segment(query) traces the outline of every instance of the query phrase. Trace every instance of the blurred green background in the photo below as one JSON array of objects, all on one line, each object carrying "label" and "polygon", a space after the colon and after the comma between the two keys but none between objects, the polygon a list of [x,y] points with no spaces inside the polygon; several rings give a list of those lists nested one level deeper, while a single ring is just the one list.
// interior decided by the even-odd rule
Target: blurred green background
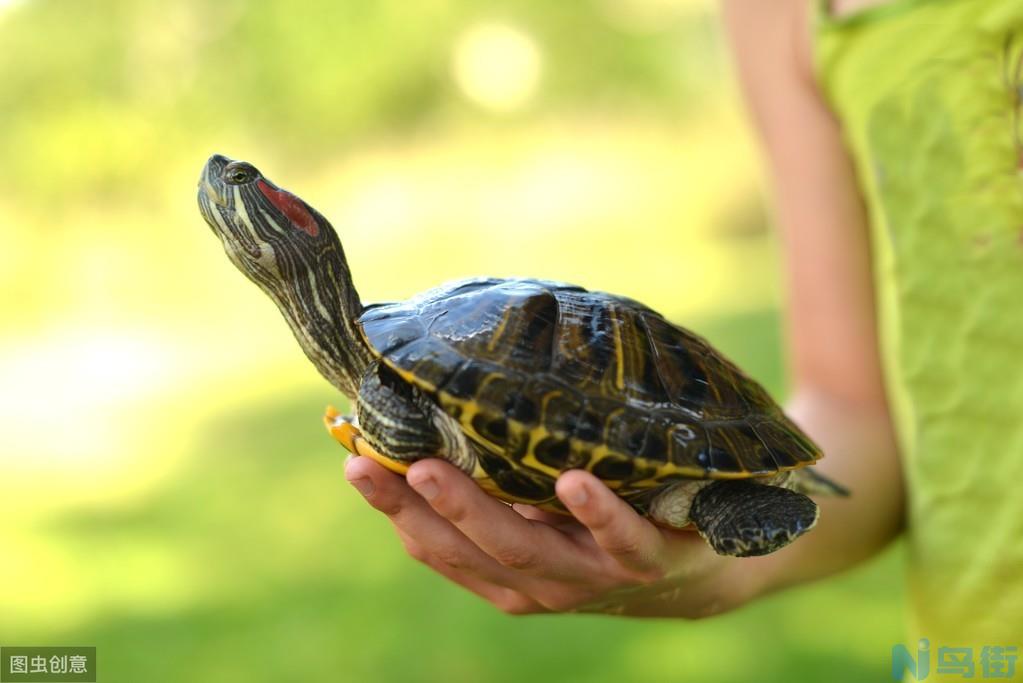
[{"label": "blurred green background", "polygon": [[900,549],[844,577],[767,599],[737,613],[698,623],[573,616],[507,618],[406,558],[387,523],[342,482],[343,453],[319,423],[324,405],[340,399],[308,364],[272,304],[230,265],[194,207],[195,182],[203,161],[214,151],[249,160],[323,211],[338,227],[364,300],[398,299],[448,279],[473,274],[528,275],[561,279],[638,298],[706,335],[782,397],[776,253],[762,205],[756,153],[735,94],[713,4],[702,0],[318,2],[0,0],[0,292],[0,644],[97,645],[103,681],[750,681],[866,681],[886,678],[891,645],[902,640]]}]

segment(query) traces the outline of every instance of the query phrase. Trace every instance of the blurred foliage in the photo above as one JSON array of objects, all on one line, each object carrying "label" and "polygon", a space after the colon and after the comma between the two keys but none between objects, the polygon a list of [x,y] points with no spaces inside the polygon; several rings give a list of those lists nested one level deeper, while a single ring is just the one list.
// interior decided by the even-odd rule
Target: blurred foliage
[{"label": "blurred foliage", "polygon": [[[318,415],[334,395],[309,366],[270,304],[225,259],[194,209],[195,178],[208,153],[218,151],[250,159],[324,211],[342,235],[360,291],[369,300],[400,297],[450,278],[473,273],[551,277],[635,296],[705,334],[780,396],[784,392],[776,306],[777,263],[758,192],[755,158],[732,91],[712,8],[702,0],[591,0],[573,3],[441,0],[334,3],[324,1],[156,0],[0,0],[0,235],[0,290],[4,291],[0,374],[0,644],[96,644],[105,681],[523,680],[864,681],[883,677],[891,644],[902,636],[898,551],[846,577],[771,598],[737,613],[695,624],[578,617],[506,618],[406,559],[384,521],[341,482],[341,451],[322,431]],[[514,97],[489,99],[503,81]]]},{"label": "blurred foliage", "polygon": [[0,56],[0,109],[5,112],[5,133],[0,140],[0,181],[10,190],[66,201],[122,194],[139,201],[138,190],[160,183],[161,174],[154,169],[191,149],[194,141],[220,142],[224,136],[257,140],[274,153],[300,163],[324,161],[371,135],[406,135],[440,120],[474,117],[448,76],[451,47],[461,30],[478,20],[501,20],[528,28],[545,51],[547,70],[533,106],[516,119],[582,108],[620,114],[627,107],[675,120],[724,77],[718,61],[706,58],[714,47],[707,14],[694,12],[695,3],[683,3],[653,30],[629,30],[614,21],[613,2],[554,4],[539,1],[478,3],[467,0],[387,1],[336,3],[323,0],[247,4],[239,0],[160,2],[153,0],[110,0],[97,4],[34,0],[12,10],[3,28],[6,48]]}]

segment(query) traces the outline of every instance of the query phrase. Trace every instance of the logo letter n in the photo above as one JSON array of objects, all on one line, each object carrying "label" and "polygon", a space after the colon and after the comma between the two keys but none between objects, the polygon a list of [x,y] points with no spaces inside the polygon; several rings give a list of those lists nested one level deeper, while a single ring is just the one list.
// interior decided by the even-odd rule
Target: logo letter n
[{"label": "logo letter n", "polygon": [[915,681],[923,681],[929,676],[929,641],[922,637],[918,644],[917,656],[916,661],[904,644],[897,644],[893,646],[892,651],[891,678],[895,681],[903,681],[905,672],[909,672]]}]

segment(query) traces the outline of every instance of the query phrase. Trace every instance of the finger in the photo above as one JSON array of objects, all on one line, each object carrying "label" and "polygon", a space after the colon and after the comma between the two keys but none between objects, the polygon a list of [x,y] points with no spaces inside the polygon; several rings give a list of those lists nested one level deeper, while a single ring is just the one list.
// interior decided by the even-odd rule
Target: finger
[{"label": "finger", "polygon": [[419,543],[399,529],[396,530],[410,556],[422,563],[454,583],[466,589],[495,606],[502,611],[509,614],[527,614],[548,612],[544,607],[524,594],[512,589],[489,582],[473,574],[455,569],[448,565],[433,558]]},{"label": "finger", "polygon": [[400,531],[412,539],[433,559],[457,570],[474,574],[487,581],[511,588],[520,588],[516,574],[486,554],[447,520],[432,509],[423,498],[410,488],[404,478],[387,470],[366,457],[354,457],[346,463],[345,476],[374,508],[385,514]]},{"label": "finger", "polygon": [[542,510],[534,506],[520,503],[516,503],[512,505],[512,509],[523,517],[532,521],[539,522],[561,529],[567,526],[576,525],[578,524],[569,514],[560,514],[553,512]]},{"label": "finger", "polygon": [[572,470],[560,475],[556,485],[557,495],[579,522],[586,526],[597,544],[620,565],[632,571],[660,573],[664,571],[663,560],[664,538],[655,526],[635,512],[627,503],[617,496],[592,474],[579,470]]},{"label": "finger", "polygon": [[502,565],[517,571],[542,576],[546,579],[573,580],[581,576],[588,576],[601,568],[597,558],[581,553],[577,545],[564,534],[549,526],[526,519],[506,505],[486,494],[459,470],[444,461],[433,459],[414,463],[406,475],[409,483],[436,511],[453,524],[479,548]]},{"label": "finger", "polygon": [[346,480],[374,507],[389,517],[399,512],[404,503],[401,489],[405,485],[401,476],[389,471],[385,468],[367,457],[355,455],[348,458],[345,463],[344,471]]}]

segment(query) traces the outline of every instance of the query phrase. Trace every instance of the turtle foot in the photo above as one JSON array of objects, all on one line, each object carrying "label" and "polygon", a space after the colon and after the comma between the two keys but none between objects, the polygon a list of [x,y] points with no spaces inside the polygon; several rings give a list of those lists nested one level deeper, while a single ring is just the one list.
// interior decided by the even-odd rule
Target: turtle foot
[{"label": "turtle foot", "polygon": [[764,555],[780,549],[811,529],[816,523],[819,512],[817,505],[808,497],[788,489],[741,480],[719,480],[701,489],[694,499],[689,515],[701,534],[718,554],[741,557]]},{"label": "turtle foot", "polygon": [[334,406],[327,406],[323,419],[328,433],[351,453],[355,455],[359,455],[355,440],[361,439],[361,433],[355,424],[353,416],[342,415]]},{"label": "turtle foot", "polygon": [[404,475],[408,469],[408,465],[394,460],[379,453],[362,435],[352,416],[343,415],[332,406],[327,406],[323,420],[329,434],[353,455],[367,457],[393,472]]}]

